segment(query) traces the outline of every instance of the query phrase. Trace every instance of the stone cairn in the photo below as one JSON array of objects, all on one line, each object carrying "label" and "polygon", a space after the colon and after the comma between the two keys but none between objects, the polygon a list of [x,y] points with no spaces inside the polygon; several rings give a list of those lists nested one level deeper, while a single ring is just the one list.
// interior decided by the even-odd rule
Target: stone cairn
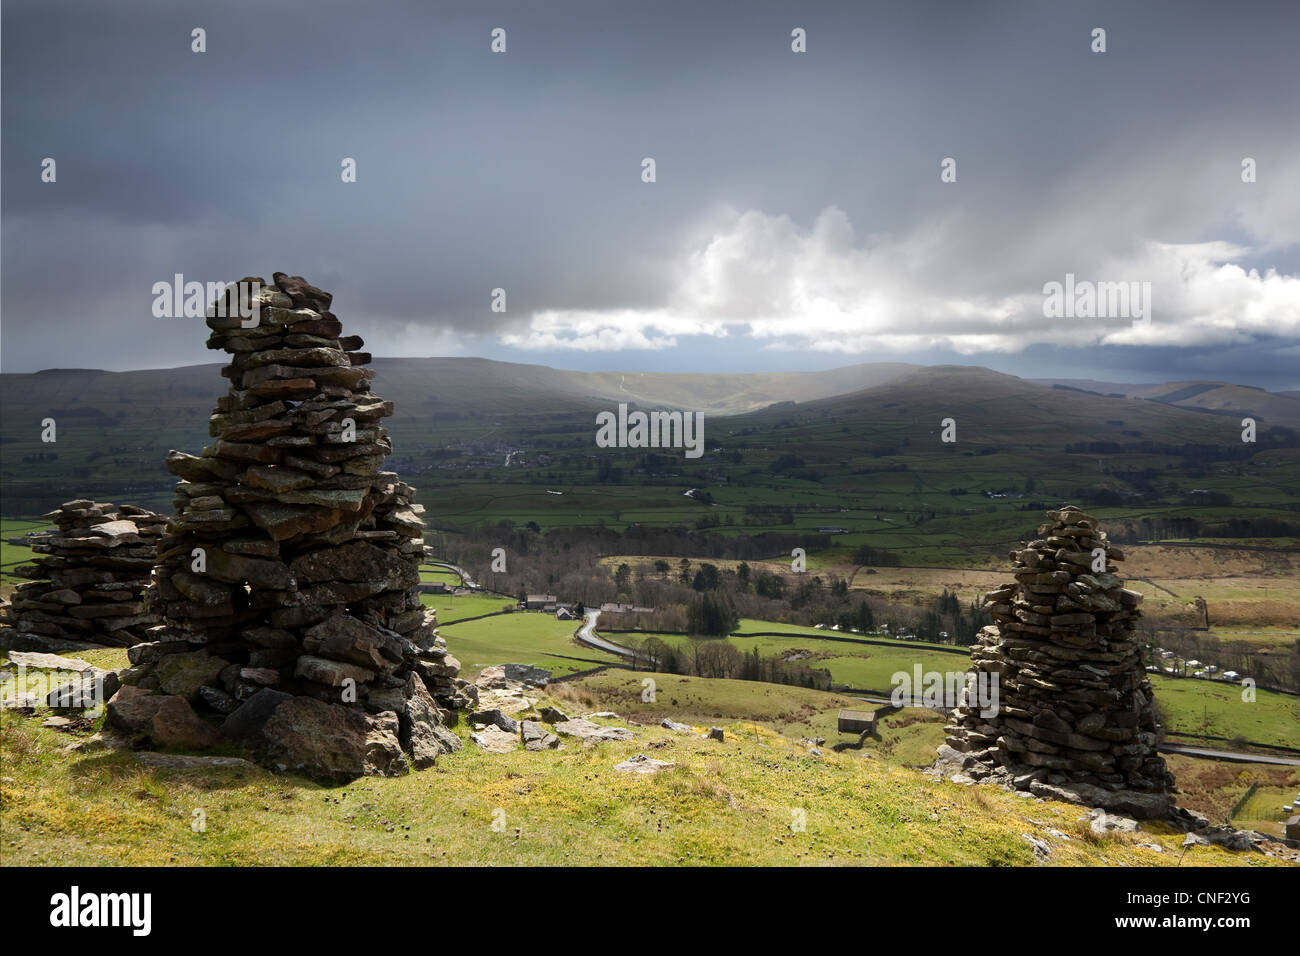
[{"label": "stone cairn", "polygon": [[26,539],[38,556],[32,564],[18,566],[13,573],[30,581],[18,587],[4,610],[0,646],[23,650],[53,651],[75,649],[80,645],[128,646],[147,640],[146,630],[158,624],[158,614],[147,605],[146,594],[159,538],[163,535],[166,518],[142,508],[80,499],[65,503],[45,516],[57,528]]},{"label": "stone cairn", "polygon": [[234,356],[222,373],[232,384],[209,421],[214,442],[197,457],[172,451],[166,465],[178,478],[174,514],[159,545],[153,583],[163,618],[149,642],[132,648],[122,690],[109,705],[109,722],[134,734],[195,746],[222,739],[195,723],[196,715],[173,699],[224,716],[220,734],[251,747],[273,766],[341,780],[369,773],[393,775],[429,764],[461,743],[445,726],[478,697],[473,685],[458,679],[459,664],[436,631],[436,613],[418,600],[419,564],[424,555],[422,506],[413,503],[414,489],[381,467],[393,446],[380,422],[394,407],[371,393],[370,357],[358,336],[343,336],[341,323],[329,310],[333,297],[298,278],[275,272],[273,286],[256,277],[258,323],[247,329],[232,285],[220,309],[208,308],[209,346]]},{"label": "stone cairn", "polygon": [[1046,514],[1052,523],[1038,527],[1039,539],[1010,554],[1016,580],[987,593],[985,601],[996,624],[983,628],[971,651],[972,669],[998,675],[1000,700],[996,715],[985,718],[969,700],[955,710],[945,746],[940,748],[940,764],[976,780],[989,779],[1013,788],[1146,818],[1166,816],[1172,809],[1172,778],[1157,751],[1157,730],[1152,691],[1133,632],[1140,615],[1141,593],[1123,588],[1114,563],[1124,558],[1093,517],[1070,505]]}]

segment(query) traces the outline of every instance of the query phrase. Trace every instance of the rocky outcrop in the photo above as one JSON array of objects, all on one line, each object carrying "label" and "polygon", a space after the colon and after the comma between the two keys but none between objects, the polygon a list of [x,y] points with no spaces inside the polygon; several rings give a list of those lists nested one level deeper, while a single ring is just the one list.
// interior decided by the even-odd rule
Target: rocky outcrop
[{"label": "rocky outcrop", "polygon": [[132,668],[121,675],[126,684],[182,701],[201,714],[222,718],[221,735],[253,747],[267,764],[336,780],[364,774],[395,774],[430,765],[457,740],[444,726],[478,697],[437,633],[435,612],[422,606],[417,591],[424,525],[412,488],[382,466],[393,446],[381,422],[394,408],[371,391],[370,357],[329,310],[332,297],[299,278],[276,273],[276,285],[264,286],[249,309],[231,299],[209,311],[209,347],[229,352],[232,362],[221,372],[232,384],[209,420],[213,442],[197,456],[172,451],[166,465],[179,478],[172,516],[159,543],[153,593],[163,619],[131,653]]},{"label": "rocky outcrop", "polygon": [[53,651],[69,649],[78,645],[130,646],[146,639],[147,630],[158,623],[158,613],[145,598],[158,543],[167,518],[141,508],[79,499],[65,503],[45,516],[56,528],[25,539],[37,556],[32,564],[20,565],[12,573],[29,581],[19,586],[0,614],[0,647]]},{"label": "rocky outcrop", "polygon": [[1157,750],[1157,727],[1152,691],[1134,635],[1142,595],[1126,588],[1114,572],[1123,557],[1092,516],[1070,506],[1047,513],[1050,522],[1038,528],[1040,538],[1011,553],[1015,580],[986,594],[986,603],[996,624],[983,628],[971,652],[972,669],[987,687],[996,678],[1000,698],[991,716],[986,702],[963,701],[955,713],[939,763],[951,773],[977,780],[987,779],[1049,798],[1064,799],[1141,818],[1164,817],[1171,811],[1173,778]]}]

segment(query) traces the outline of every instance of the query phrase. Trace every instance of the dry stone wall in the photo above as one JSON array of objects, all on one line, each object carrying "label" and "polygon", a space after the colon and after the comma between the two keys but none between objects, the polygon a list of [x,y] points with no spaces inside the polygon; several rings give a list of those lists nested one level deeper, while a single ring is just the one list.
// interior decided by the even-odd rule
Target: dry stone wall
[{"label": "dry stone wall", "polygon": [[1050,522],[1038,528],[1040,538],[1011,553],[1015,580],[985,595],[995,625],[984,627],[971,651],[972,670],[997,676],[1000,700],[995,714],[983,717],[979,706],[965,704],[955,710],[946,745],[940,748],[940,764],[976,780],[991,779],[1022,790],[1143,817],[1161,817],[1171,812],[1173,780],[1157,750],[1157,729],[1153,694],[1133,632],[1140,615],[1141,593],[1125,588],[1115,571],[1124,554],[1110,543],[1095,518],[1071,506],[1047,513]]},{"label": "dry stone wall", "polygon": [[154,697],[176,697],[199,712],[220,714],[222,735],[254,747],[274,766],[338,778],[424,767],[460,742],[445,726],[477,698],[437,632],[435,611],[421,606],[417,589],[425,526],[412,488],[382,466],[393,447],[381,422],[394,407],[371,392],[370,357],[330,310],[332,297],[299,278],[276,273],[270,287],[260,277],[241,280],[264,286],[255,301],[257,322],[232,297],[208,314],[209,346],[232,355],[222,373],[232,384],[209,421],[213,442],[197,456],[172,451],[166,465],[180,480],[154,573],[156,595],[163,618],[149,643],[133,647],[123,689],[109,706],[110,722],[132,733],[151,737],[158,720]]}]

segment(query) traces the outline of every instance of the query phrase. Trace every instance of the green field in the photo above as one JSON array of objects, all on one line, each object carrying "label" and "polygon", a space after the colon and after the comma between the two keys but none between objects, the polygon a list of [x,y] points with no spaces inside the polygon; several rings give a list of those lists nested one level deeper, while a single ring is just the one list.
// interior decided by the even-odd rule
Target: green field
[{"label": "green field", "polygon": [[1151,679],[1157,702],[1165,716],[1167,732],[1213,736],[1231,739],[1239,737],[1255,743],[1300,748],[1300,700],[1295,696],[1257,689],[1255,702],[1243,702],[1241,687],[1229,683],[1152,674]]},{"label": "green field", "polygon": [[[744,653],[752,653],[754,648],[765,658],[791,651],[804,652],[811,656],[799,658],[798,664],[830,670],[833,685],[886,694],[895,686],[892,676],[901,671],[911,676],[916,665],[921,665],[923,671],[966,671],[969,661],[965,654],[946,653],[919,642],[894,642],[889,646],[843,643],[810,637],[732,637],[725,639]],[[721,640],[674,634],[646,635],[656,637],[675,648],[689,650],[696,641]],[[768,624],[763,630],[786,630],[784,625]],[[808,628],[809,634],[825,634]],[[614,635],[616,640],[630,635]]]},{"label": "green field", "polygon": [[419,573],[421,582],[441,582],[453,587],[461,587],[463,583],[459,575],[450,569],[440,568],[421,568]]},{"label": "green field", "polygon": [[461,676],[472,680],[483,667],[508,663],[521,663],[548,669],[559,676],[619,661],[614,655],[583,646],[572,640],[577,624],[572,621],[558,621],[551,615],[539,612],[518,612],[439,627],[439,633],[446,639],[449,651],[462,663]]},{"label": "green field", "polygon": [[492,613],[500,612],[506,608],[514,608],[518,602],[496,595],[478,593],[458,596],[448,593],[446,594],[421,594],[421,601],[424,605],[436,609],[440,628],[445,623]]},{"label": "green field", "polygon": [[28,546],[9,544],[9,538],[25,536],[29,531],[46,529],[50,526],[48,522],[37,519],[0,518],[0,587],[11,587],[21,583],[25,580],[10,573],[15,566],[31,562],[35,555]]}]

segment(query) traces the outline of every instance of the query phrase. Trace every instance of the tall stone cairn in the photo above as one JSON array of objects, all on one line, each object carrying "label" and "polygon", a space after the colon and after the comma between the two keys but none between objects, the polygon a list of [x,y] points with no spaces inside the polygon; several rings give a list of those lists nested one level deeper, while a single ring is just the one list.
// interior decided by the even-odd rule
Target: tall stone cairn
[{"label": "tall stone cairn", "polygon": [[[1016,580],[987,593],[984,599],[996,624],[983,628],[971,652],[972,670],[998,675],[1000,700],[997,714],[986,719],[974,703],[957,707],[939,761],[975,780],[987,779],[1046,797],[1069,800],[1145,818],[1166,816],[1172,808],[1173,779],[1158,751],[1153,694],[1133,632],[1140,615],[1141,593],[1124,588],[1113,563],[1124,559],[1121,550],[1109,543],[1096,519],[1071,505],[1047,513],[1050,523],[1038,527],[1039,538],[1010,553]],[[1105,571],[1094,571],[1096,548],[1105,562]]]},{"label": "tall stone cairn", "polygon": [[67,502],[45,516],[56,528],[26,539],[37,556],[33,563],[19,566],[12,573],[29,581],[19,586],[0,614],[0,646],[17,649],[54,651],[75,648],[78,643],[109,646],[127,646],[146,640],[146,630],[158,624],[158,614],[145,602],[157,542],[163,533],[166,518],[142,508],[80,499]]},{"label": "tall stone cairn", "polygon": [[[436,632],[436,613],[422,606],[417,592],[424,526],[413,488],[382,467],[393,446],[380,422],[394,407],[371,392],[370,358],[358,336],[344,336],[340,320],[329,311],[332,297],[298,277],[274,273],[275,284],[261,284],[259,324],[245,329],[233,293],[225,301],[225,318],[209,307],[210,347],[233,355],[222,373],[232,384],[209,421],[213,442],[198,456],[172,451],[166,465],[178,478],[174,511],[159,547],[153,582],[164,619],[149,643],[133,647],[123,689],[109,706],[109,721],[120,729],[157,740],[159,697],[180,697],[198,709],[222,716],[223,737],[248,744],[272,766],[338,779],[425,767],[461,743],[445,726],[478,696]],[[164,709],[185,726],[194,722],[173,703]]]}]

